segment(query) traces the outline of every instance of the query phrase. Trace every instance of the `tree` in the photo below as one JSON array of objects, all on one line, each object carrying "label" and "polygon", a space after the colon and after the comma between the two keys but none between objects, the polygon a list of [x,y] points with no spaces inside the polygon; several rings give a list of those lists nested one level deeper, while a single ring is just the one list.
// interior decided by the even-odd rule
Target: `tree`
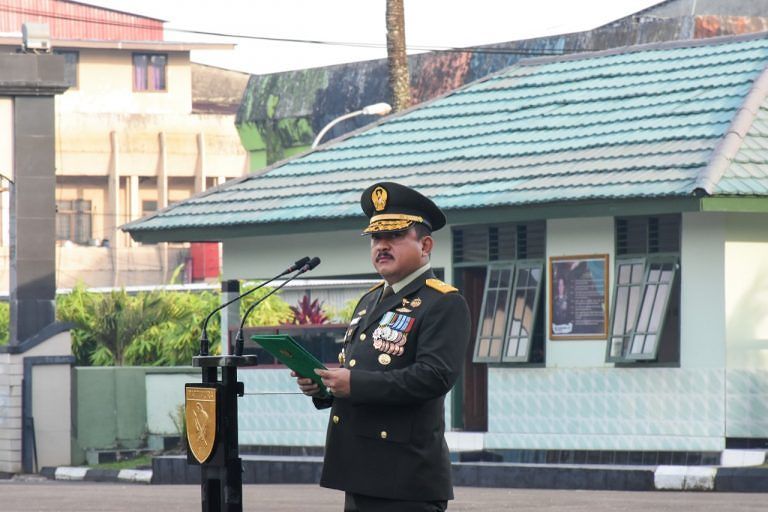
[{"label": "tree", "polygon": [[394,113],[408,108],[411,104],[410,87],[405,37],[404,4],[404,0],[387,0],[386,7],[387,46],[389,75],[389,85]]}]

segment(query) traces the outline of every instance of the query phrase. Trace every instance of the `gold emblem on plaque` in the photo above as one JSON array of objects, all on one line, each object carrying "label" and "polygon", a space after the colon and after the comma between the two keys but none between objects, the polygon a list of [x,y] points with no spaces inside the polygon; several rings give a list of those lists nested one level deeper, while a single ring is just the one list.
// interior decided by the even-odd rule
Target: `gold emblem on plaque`
[{"label": "gold emblem on plaque", "polygon": [[386,189],[378,185],[373,191],[371,197],[374,207],[376,211],[381,211],[386,208],[387,198],[388,195]]},{"label": "gold emblem on plaque", "polygon": [[212,455],[216,436],[216,389],[207,387],[185,387],[185,414],[188,443],[194,457],[201,464],[205,463]]}]

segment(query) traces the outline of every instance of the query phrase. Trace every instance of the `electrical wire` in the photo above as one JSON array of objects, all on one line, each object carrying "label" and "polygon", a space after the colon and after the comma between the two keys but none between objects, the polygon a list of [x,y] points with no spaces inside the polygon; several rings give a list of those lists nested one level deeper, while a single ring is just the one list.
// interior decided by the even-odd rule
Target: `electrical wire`
[{"label": "electrical wire", "polygon": [[[162,31],[236,39],[253,40],[299,44],[304,44],[382,49],[387,47],[386,43],[371,43],[336,41],[250,35],[167,27],[162,27]],[[406,46],[406,51],[426,51],[438,53],[464,53],[535,56],[558,55],[572,53],[594,52],[598,50],[591,48],[565,48],[558,50],[523,48],[515,49],[472,46],[459,48],[447,46]],[[157,30],[157,25],[143,25],[139,23],[128,23],[105,20],[96,20],[86,17],[71,16],[0,4],[0,9],[10,12],[70,21],[77,21],[110,26]],[[90,6],[96,8],[99,6]]]}]

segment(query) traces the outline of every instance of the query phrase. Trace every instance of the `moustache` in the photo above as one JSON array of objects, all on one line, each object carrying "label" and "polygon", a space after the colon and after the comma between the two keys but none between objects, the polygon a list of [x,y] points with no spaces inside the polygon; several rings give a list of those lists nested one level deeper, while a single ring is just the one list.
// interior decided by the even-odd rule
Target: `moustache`
[{"label": "moustache", "polygon": [[389,252],[385,251],[380,251],[382,252],[378,252],[376,256],[376,260],[377,262],[381,260],[387,259],[391,259],[393,260],[394,258]]}]

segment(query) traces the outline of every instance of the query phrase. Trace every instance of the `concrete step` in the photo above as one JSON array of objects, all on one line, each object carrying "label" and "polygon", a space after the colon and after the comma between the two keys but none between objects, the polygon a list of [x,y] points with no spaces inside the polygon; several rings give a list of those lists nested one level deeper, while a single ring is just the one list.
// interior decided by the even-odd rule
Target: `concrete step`
[{"label": "concrete step", "polygon": [[[715,491],[732,492],[768,492],[768,467],[668,466],[634,466],[570,464],[527,464],[496,462],[454,462],[452,466],[454,486],[484,487],[642,491],[647,490]],[[318,484],[322,467],[322,458],[313,456],[277,456],[243,455],[243,484]],[[186,456],[161,456],[153,458],[152,484],[200,484],[200,466],[187,464]]]}]

